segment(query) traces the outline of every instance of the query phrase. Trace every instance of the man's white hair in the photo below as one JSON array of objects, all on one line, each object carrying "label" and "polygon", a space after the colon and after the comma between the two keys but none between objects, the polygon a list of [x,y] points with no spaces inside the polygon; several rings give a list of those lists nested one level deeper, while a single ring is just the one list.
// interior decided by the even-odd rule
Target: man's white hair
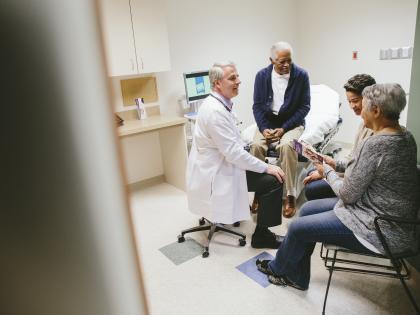
[{"label": "man's white hair", "polygon": [[222,69],[229,66],[232,67],[236,67],[235,63],[234,63],[231,61],[226,61],[224,62],[215,62],[212,67],[209,71],[209,78],[211,86],[212,91],[213,90],[215,86],[215,82],[223,78],[224,70]]},{"label": "man's white hair", "polygon": [[281,41],[272,45],[271,50],[271,59],[274,60],[277,58],[277,53],[281,51],[287,50],[290,51],[291,56],[293,55],[293,51],[292,46],[287,42]]}]

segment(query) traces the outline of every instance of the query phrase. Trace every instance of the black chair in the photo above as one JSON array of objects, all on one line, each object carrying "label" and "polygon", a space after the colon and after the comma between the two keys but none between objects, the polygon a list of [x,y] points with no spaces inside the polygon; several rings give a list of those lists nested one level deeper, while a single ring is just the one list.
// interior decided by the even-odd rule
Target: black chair
[{"label": "black chair", "polygon": [[[324,259],[325,266],[329,272],[329,277],[325,295],[322,314],[325,314],[326,304],[332,277],[333,271],[340,271],[362,273],[390,277],[399,279],[417,314],[420,314],[420,310],[413,297],[405,281],[410,275],[409,269],[406,264],[405,259],[411,257],[417,256],[420,252],[420,219],[409,220],[383,215],[379,215],[374,220],[375,230],[385,251],[386,255],[376,254],[367,254],[353,251],[339,246],[328,244],[322,244],[320,254],[322,259]],[[418,240],[418,244],[416,249],[411,250],[399,253],[393,253],[390,251],[386,236],[383,234],[379,222],[395,223],[404,224],[413,226],[416,230]],[[373,257],[383,261],[385,263],[374,263],[361,260],[361,258],[366,256]],[[345,258],[339,258],[338,255],[343,253],[355,258],[360,258],[356,260]],[[349,265],[355,265],[360,266],[357,268],[350,268]],[[420,171],[418,166],[417,173],[419,179],[420,177]]]},{"label": "black chair", "polygon": [[[208,238],[203,250],[202,257],[205,258],[209,256],[209,245],[212,238],[215,232],[221,231],[239,236],[240,237],[239,242],[239,246],[246,246],[246,238],[245,234],[240,233],[227,228],[226,228],[224,224],[214,223],[203,217],[199,221],[199,226],[184,230],[181,233],[178,237],[178,242],[181,243],[185,241],[184,235],[190,233],[200,231],[204,231],[209,230]],[[241,223],[237,222],[232,225],[238,227]],[[206,222],[208,223],[206,226]]]}]

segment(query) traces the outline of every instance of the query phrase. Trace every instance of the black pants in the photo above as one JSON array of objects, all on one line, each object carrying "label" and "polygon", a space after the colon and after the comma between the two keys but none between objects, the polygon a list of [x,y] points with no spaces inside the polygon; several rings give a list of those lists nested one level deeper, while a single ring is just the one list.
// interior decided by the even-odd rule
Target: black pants
[{"label": "black pants", "polygon": [[257,225],[264,227],[270,227],[280,225],[282,222],[282,205],[283,185],[274,176],[264,173],[258,173],[250,171],[246,171],[247,183],[249,192],[255,192],[259,202],[257,221]]}]

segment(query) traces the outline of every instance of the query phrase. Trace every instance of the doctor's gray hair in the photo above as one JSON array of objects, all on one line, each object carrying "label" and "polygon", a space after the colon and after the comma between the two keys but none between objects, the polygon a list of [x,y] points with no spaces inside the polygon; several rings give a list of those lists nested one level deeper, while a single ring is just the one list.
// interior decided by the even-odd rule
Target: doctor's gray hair
[{"label": "doctor's gray hair", "polygon": [[367,109],[371,110],[372,106],[374,105],[378,106],[381,110],[385,118],[392,121],[398,121],[400,116],[401,111],[405,108],[406,104],[406,94],[402,87],[397,83],[387,83],[383,84],[375,84],[367,87],[363,89],[362,95],[367,105]]},{"label": "doctor's gray hair", "polygon": [[223,78],[224,71],[223,68],[226,67],[236,67],[235,63],[234,63],[231,61],[228,61],[224,62],[215,62],[212,67],[209,71],[209,78],[211,86],[212,91],[213,90],[215,86],[215,82]]},{"label": "doctor's gray hair", "polygon": [[282,41],[275,43],[271,48],[270,53],[271,59],[274,60],[277,58],[277,53],[281,51],[287,50],[290,51],[290,55],[292,56],[293,55],[293,51],[292,46],[287,42]]}]

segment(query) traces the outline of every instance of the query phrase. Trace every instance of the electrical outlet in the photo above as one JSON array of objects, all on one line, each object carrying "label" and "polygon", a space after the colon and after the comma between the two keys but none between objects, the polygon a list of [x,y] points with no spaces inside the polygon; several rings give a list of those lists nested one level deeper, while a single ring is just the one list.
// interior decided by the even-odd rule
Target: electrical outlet
[{"label": "electrical outlet", "polygon": [[413,54],[413,46],[406,46],[401,48],[401,58],[407,59],[412,58]]},{"label": "electrical outlet", "polygon": [[387,49],[380,49],[380,60],[384,60],[389,59],[388,56],[388,54]]},{"label": "electrical outlet", "polygon": [[412,58],[413,54],[413,46],[406,46],[402,47],[397,47],[385,49],[383,48],[380,49],[379,58],[380,60],[401,59],[407,59]]},{"label": "electrical outlet", "polygon": [[402,47],[401,49],[401,53],[400,57],[403,58],[410,58],[409,54],[410,46],[405,46],[407,47]]},{"label": "electrical outlet", "polygon": [[413,46],[410,46],[409,51],[409,58],[412,58],[413,56]]},{"label": "electrical outlet", "polygon": [[390,48],[391,52],[391,59],[398,59],[399,57],[398,52],[398,48]]}]

